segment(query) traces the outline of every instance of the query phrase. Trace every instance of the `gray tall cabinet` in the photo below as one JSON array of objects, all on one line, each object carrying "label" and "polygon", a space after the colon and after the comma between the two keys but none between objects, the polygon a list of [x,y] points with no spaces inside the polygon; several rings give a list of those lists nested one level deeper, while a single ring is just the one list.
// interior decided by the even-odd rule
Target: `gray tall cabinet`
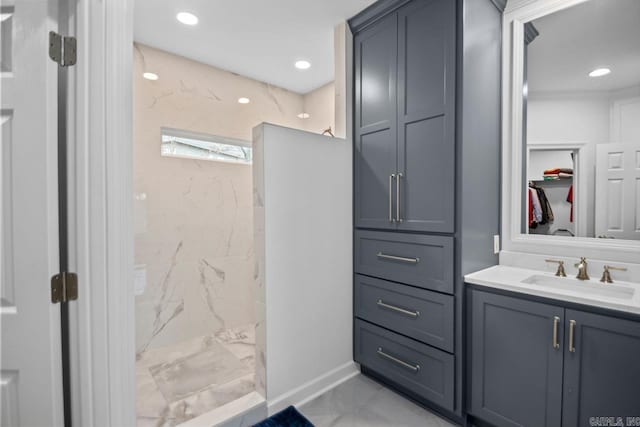
[{"label": "gray tall cabinet", "polygon": [[463,274],[498,263],[493,251],[493,236],[498,234],[499,222],[501,4],[490,0],[380,0],[349,21],[354,37],[354,136],[354,357],[365,373],[458,422],[464,419],[463,285]]}]

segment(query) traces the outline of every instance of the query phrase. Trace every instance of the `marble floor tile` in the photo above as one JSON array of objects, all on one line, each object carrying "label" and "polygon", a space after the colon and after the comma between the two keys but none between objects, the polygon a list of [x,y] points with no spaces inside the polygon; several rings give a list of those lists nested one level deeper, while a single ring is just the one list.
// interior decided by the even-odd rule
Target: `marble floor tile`
[{"label": "marble floor tile", "polygon": [[137,416],[137,427],[174,427],[176,424],[174,420],[170,420],[166,418],[160,417],[145,417]]},{"label": "marble floor tile", "polygon": [[366,377],[358,375],[299,408],[300,412],[304,415],[317,427],[454,427],[452,423],[430,412]]},{"label": "marble floor tile", "polygon": [[222,385],[240,377],[252,373],[249,367],[218,343],[214,343],[203,351],[172,361],[150,367],[149,370],[165,399],[171,403],[185,398],[206,388]]},{"label": "marble floor tile", "polygon": [[255,369],[255,352],[256,340],[255,325],[251,324],[242,327],[229,329],[220,332],[215,335],[216,341],[220,343],[224,348],[228,350],[241,360],[246,363],[251,369]]},{"label": "marble floor tile", "polygon": [[136,366],[137,394],[136,406],[138,427],[171,427],[215,409],[255,391],[255,364],[253,363],[255,350],[255,334],[252,326],[223,331],[216,336],[204,336],[188,340],[168,347],[149,349],[137,355]]},{"label": "marble floor tile", "polygon": [[140,417],[149,417],[156,418],[165,411],[168,405],[167,401],[160,391],[156,383],[148,369],[136,369],[136,391],[137,395],[136,404],[136,414]]}]

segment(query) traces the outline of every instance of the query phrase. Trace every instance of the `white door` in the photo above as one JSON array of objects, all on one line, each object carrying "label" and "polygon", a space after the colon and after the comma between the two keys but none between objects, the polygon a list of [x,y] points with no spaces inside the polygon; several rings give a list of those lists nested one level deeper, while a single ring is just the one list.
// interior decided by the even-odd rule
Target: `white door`
[{"label": "white door", "polygon": [[635,143],[601,144],[597,146],[596,161],[595,228],[596,237],[602,237],[633,240],[640,240],[640,142]]},{"label": "white door", "polygon": [[63,425],[61,352],[60,335],[60,306],[50,303],[50,277],[58,271],[57,152],[57,65],[48,58],[48,32],[57,29],[55,1],[39,0],[0,0],[1,32],[0,118],[1,134],[1,239],[1,278],[0,311],[1,334],[0,387],[1,412],[0,425],[4,427],[39,426],[55,427]]},{"label": "white door", "polygon": [[611,141],[617,143],[624,143],[633,142],[637,144],[640,143],[640,96],[633,98],[626,98],[614,100],[611,104],[611,127],[610,131]]}]

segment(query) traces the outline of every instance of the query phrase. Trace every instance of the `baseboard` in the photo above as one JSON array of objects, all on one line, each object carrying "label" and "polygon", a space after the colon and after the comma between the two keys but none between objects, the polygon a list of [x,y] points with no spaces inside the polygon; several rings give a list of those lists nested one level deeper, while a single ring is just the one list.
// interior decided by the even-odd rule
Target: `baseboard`
[{"label": "baseboard", "polygon": [[329,390],[357,375],[360,371],[357,364],[351,361],[307,382],[293,390],[275,398],[267,403],[268,414],[271,415],[280,411],[291,405],[298,407],[310,401]]}]

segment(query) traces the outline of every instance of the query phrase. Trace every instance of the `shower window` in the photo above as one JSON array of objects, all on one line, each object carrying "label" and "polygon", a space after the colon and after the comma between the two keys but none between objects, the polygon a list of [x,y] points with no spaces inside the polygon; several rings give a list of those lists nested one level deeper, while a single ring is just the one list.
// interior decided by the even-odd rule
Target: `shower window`
[{"label": "shower window", "polygon": [[252,164],[252,150],[250,142],[242,140],[213,135],[203,134],[176,129],[162,128],[161,131],[162,138],[161,149],[161,156],[187,158],[225,162],[243,164]]}]

